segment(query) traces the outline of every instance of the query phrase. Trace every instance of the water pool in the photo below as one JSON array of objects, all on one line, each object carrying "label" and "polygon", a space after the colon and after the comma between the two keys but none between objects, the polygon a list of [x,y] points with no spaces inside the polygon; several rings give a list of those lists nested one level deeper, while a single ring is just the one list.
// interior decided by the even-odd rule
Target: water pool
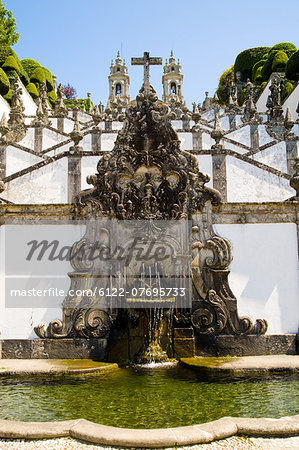
[{"label": "water pool", "polygon": [[0,418],[25,421],[52,421],[82,418],[102,424],[122,427],[143,428],[176,427],[211,421],[224,416],[257,417],[277,417],[299,414],[299,375],[285,375],[233,377],[224,376],[205,379],[190,370],[177,365],[152,369],[139,367],[122,369],[95,375],[71,376],[0,378]]}]

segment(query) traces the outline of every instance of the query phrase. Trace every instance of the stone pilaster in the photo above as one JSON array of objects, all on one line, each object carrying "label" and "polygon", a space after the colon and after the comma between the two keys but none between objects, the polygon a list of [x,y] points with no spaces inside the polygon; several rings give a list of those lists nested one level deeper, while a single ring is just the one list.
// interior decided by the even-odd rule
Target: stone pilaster
[{"label": "stone pilaster", "polygon": [[72,203],[74,201],[74,197],[80,193],[81,189],[81,155],[79,154],[73,154],[68,157],[68,203]]},{"label": "stone pilaster", "polygon": [[252,149],[257,150],[259,147],[259,137],[258,124],[250,124],[250,144]]},{"label": "stone pilaster", "polygon": [[225,150],[218,150],[214,149],[216,150],[212,150],[212,158],[213,180],[213,187],[221,193],[223,198],[223,202],[227,202],[227,187],[226,164],[226,157]]},{"label": "stone pilaster", "polygon": [[34,151],[38,153],[42,152],[43,142],[43,127],[37,126],[35,126],[34,131]]},{"label": "stone pilaster", "polygon": [[235,130],[236,128],[236,118],[235,114],[227,116],[229,117],[229,126],[230,130]]},{"label": "stone pilaster", "polygon": [[100,151],[101,149],[101,141],[102,131],[99,129],[92,129],[91,132],[91,141],[92,151],[95,152]]},{"label": "stone pilaster", "polygon": [[287,162],[288,174],[293,175],[294,173],[294,165],[295,159],[297,156],[297,141],[295,140],[287,140],[286,138],[286,148]]},{"label": "stone pilaster", "polygon": [[201,150],[203,146],[202,139],[202,131],[192,131],[192,146],[193,150]]},{"label": "stone pilaster", "polygon": [[0,145],[0,180],[2,180],[6,175],[6,160],[7,150],[7,146]]},{"label": "stone pilaster", "polygon": [[58,117],[57,120],[57,128],[59,132],[64,132],[64,118],[62,117]]}]

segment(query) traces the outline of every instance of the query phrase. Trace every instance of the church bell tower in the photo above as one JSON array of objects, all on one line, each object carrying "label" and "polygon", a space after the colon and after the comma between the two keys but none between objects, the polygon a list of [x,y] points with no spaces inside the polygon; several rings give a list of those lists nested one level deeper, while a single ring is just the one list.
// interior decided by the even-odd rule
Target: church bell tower
[{"label": "church bell tower", "polygon": [[176,102],[183,103],[183,76],[181,72],[181,66],[178,58],[177,62],[173,55],[173,51],[171,51],[169,62],[166,59],[166,63],[164,66],[164,73],[162,78],[163,90],[163,101],[169,104],[175,100]]},{"label": "church bell tower", "polygon": [[121,101],[122,105],[125,106],[127,105],[130,99],[129,94],[129,86],[130,82],[129,78],[128,71],[125,61],[120,57],[120,53],[118,50],[117,56],[115,62],[112,60],[110,68],[110,75],[108,76],[109,82],[109,100],[110,104],[115,103]]}]

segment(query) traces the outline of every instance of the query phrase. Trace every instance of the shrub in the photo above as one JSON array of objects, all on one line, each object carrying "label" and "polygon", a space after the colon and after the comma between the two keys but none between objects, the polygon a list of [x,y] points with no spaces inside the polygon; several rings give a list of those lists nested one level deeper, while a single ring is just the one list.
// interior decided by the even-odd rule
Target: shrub
[{"label": "shrub", "polygon": [[269,53],[268,57],[263,66],[261,73],[263,81],[268,81],[269,78],[272,72],[272,65],[277,51],[274,51]]},{"label": "shrub", "polygon": [[42,67],[37,67],[33,72],[31,76],[30,77],[30,81],[35,83],[35,84],[39,85],[43,82],[46,83],[46,76],[44,71]]},{"label": "shrub", "polygon": [[55,105],[57,98],[56,94],[54,90],[53,90],[49,92],[48,93],[48,100],[50,104],[50,105],[53,109],[55,106]]},{"label": "shrub", "polygon": [[260,88],[258,92],[258,97],[261,95],[265,88],[267,84],[267,82],[262,82],[260,86]]},{"label": "shrub", "polygon": [[220,104],[226,104],[228,100],[228,86],[230,82],[234,80],[234,66],[231,67],[231,68],[227,70],[220,76],[219,83],[217,91],[216,90],[219,100]]},{"label": "shrub", "polygon": [[283,50],[284,51],[290,51],[292,52],[297,50],[296,46],[294,44],[286,42],[282,43],[281,43],[274,45],[271,49],[271,51]]},{"label": "shrub", "polygon": [[282,91],[281,98],[281,99],[283,102],[286,98],[292,91],[294,87],[292,83],[288,82],[287,82],[284,87]]},{"label": "shrub", "polygon": [[254,65],[252,69],[252,81],[255,81],[256,73],[259,68],[263,66],[267,58],[265,57],[269,55],[268,54],[264,54],[266,55],[260,60],[256,63]]},{"label": "shrub", "polygon": [[289,58],[285,52],[281,50],[280,50],[276,52],[272,63],[272,72],[284,72],[285,70],[286,64]]},{"label": "shrub", "polygon": [[268,47],[258,47],[254,48],[251,48],[243,51],[237,55],[234,66],[234,71],[235,75],[239,70],[242,73],[241,80],[246,82],[247,78],[252,79],[252,69],[255,64],[256,63],[263,58],[264,55],[269,52],[270,48]]},{"label": "shrub", "polygon": [[0,93],[1,95],[5,95],[9,92],[10,88],[10,83],[8,78],[5,72],[0,67]]},{"label": "shrub", "polygon": [[39,97],[39,94],[36,87],[34,83],[29,83],[26,87],[26,89],[33,99],[35,99]]},{"label": "shrub", "polygon": [[11,56],[8,56],[4,63],[2,67],[3,70],[8,71],[13,70],[17,72],[18,73],[20,72],[20,68],[19,65],[14,57],[15,56],[9,55]]},{"label": "shrub", "polygon": [[262,73],[263,66],[259,66],[261,67],[258,67],[257,72],[256,70],[255,76],[253,80],[255,84],[261,84],[263,80]]},{"label": "shrub", "polygon": [[37,67],[41,67],[41,65],[36,61],[32,59],[24,59],[20,61],[23,67],[27,73],[30,79],[34,71]]},{"label": "shrub", "polygon": [[43,69],[45,73],[46,80],[46,84],[48,92],[54,90],[55,86],[54,87],[54,82],[52,74],[48,68],[43,67]]},{"label": "shrub", "polygon": [[6,74],[9,80],[14,80],[12,79],[18,78],[18,73],[14,70],[9,70],[5,72],[7,73]]},{"label": "shrub", "polygon": [[286,65],[286,76],[289,80],[293,80],[295,81],[299,80],[299,50],[296,51],[296,52],[291,55]]},{"label": "shrub", "polygon": [[10,104],[11,104],[12,96],[12,89],[10,89],[7,94],[3,96],[6,101]]}]

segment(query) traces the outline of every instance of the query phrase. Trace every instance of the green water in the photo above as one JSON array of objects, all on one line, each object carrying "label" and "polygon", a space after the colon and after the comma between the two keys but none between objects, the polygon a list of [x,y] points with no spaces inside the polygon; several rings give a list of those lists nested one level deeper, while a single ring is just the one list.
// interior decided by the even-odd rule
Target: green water
[{"label": "green water", "polygon": [[108,373],[76,377],[49,377],[9,379],[0,379],[0,418],[27,421],[47,421],[83,418],[103,424],[123,427],[144,428],[173,427],[200,423],[220,418],[221,416],[276,417],[299,414],[299,376],[294,375],[265,378],[234,378],[202,379],[192,371],[178,366],[155,369],[133,368],[116,370]]}]

